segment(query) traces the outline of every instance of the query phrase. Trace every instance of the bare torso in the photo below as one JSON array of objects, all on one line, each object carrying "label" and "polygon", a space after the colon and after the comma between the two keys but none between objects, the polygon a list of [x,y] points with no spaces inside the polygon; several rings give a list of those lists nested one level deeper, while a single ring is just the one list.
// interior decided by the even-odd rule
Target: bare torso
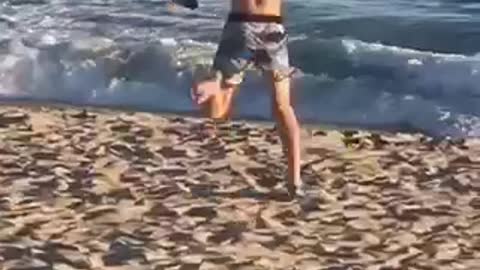
[{"label": "bare torso", "polygon": [[231,0],[231,6],[232,12],[239,13],[251,14],[266,15],[281,16],[282,11],[282,0]]}]

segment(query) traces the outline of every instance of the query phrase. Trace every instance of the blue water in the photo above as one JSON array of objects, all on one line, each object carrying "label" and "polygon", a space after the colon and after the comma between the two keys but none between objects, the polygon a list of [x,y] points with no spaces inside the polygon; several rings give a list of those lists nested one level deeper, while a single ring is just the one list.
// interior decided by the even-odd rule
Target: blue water
[{"label": "blue water", "polygon": [[[285,7],[286,23],[290,36],[289,48],[292,62],[301,72],[294,76],[292,91],[296,108],[302,121],[358,127],[421,132],[434,136],[451,136],[455,137],[480,136],[480,130],[480,49],[480,5],[474,1],[442,0],[289,0]],[[6,100],[19,99],[66,102],[79,105],[119,106],[148,111],[194,113],[196,109],[189,99],[189,89],[194,71],[208,66],[211,62],[228,8],[228,1],[200,0],[201,8],[194,12],[180,9],[172,13],[167,10],[165,1],[140,0],[11,0],[0,3],[0,98]],[[257,74],[253,72],[247,79],[235,104],[235,116],[244,119],[270,119],[269,90]]]}]

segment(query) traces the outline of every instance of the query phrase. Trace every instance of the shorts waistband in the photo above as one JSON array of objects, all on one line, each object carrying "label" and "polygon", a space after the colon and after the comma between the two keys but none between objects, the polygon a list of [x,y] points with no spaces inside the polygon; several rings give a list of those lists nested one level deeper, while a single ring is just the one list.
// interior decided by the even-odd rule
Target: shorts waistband
[{"label": "shorts waistband", "polygon": [[279,23],[279,24],[283,22],[283,18],[281,16],[267,15],[252,14],[236,13],[230,13],[228,17],[228,21],[231,22],[256,22],[275,23]]}]

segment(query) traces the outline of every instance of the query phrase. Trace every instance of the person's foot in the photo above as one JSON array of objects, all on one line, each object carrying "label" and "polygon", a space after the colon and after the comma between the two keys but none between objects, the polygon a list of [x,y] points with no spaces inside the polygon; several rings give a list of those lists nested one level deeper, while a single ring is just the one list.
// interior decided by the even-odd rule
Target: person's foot
[{"label": "person's foot", "polygon": [[204,103],[210,99],[210,98],[222,90],[219,82],[216,80],[207,80],[194,85],[192,88],[191,94],[191,98],[199,105]]},{"label": "person's foot", "polygon": [[289,196],[293,199],[296,198],[304,198],[306,195],[305,185],[302,183],[293,184],[289,182],[288,181],[287,188]]}]

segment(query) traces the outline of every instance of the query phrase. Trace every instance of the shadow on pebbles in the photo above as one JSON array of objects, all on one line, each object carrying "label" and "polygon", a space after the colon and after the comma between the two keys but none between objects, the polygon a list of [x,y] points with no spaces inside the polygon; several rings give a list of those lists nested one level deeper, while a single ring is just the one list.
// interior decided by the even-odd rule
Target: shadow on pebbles
[{"label": "shadow on pebbles", "polygon": [[480,140],[434,141],[420,135],[394,134],[376,134],[358,131],[325,131],[310,129],[302,130],[303,152],[303,178],[308,186],[308,203],[289,199],[285,187],[285,158],[274,129],[269,126],[238,122],[218,125],[215,129],[202,119],[166,117],[158,115],[101,110],[84,111],[73,108],[3,106],[0,110],[0,267],[7,270],[32,269],[183,269],[365,269],[369,270],[392,269],[480,269]]}]

